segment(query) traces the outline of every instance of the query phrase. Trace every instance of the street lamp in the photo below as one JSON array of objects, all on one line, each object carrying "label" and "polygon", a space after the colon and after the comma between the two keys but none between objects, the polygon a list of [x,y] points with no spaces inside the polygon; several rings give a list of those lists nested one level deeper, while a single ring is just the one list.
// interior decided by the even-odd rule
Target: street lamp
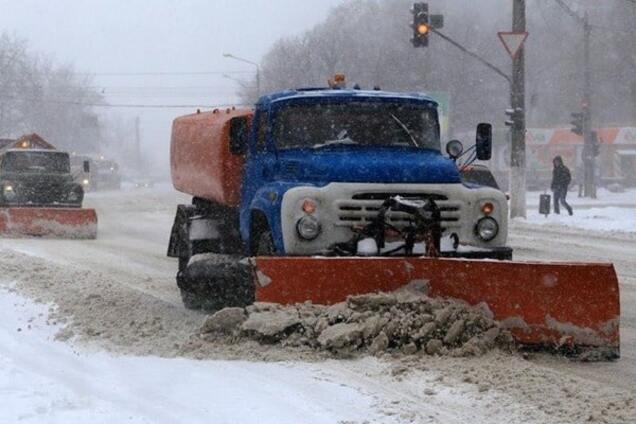
[{"label": "street lamp", "polygon": [[234,54],[227,53],[223,53],[223,57],[232,59],[245,63],[252,65],[256,67],[256,83],[257,97],[261,98],[260,97],[260,66],[258,63],[242,58],[232,55]]}]

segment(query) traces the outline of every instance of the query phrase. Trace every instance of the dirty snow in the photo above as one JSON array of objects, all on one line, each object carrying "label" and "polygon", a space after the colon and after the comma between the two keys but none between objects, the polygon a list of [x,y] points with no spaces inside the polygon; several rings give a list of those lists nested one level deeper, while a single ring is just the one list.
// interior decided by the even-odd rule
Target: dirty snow
[{"label": "dirty snow", "polygon": [[[201,337],[206,315],[183,309],[174,282],[175,262],[164,256],[174,208],[184,198],[162,186],[154,189],[90,195],[87,202],[97,208],[100,221],[99,239],[93,241],[45,240],[0,240],[0,286],[11,287],[12,293],[0,290],[0,399],[12,408],[0,408],[0,422],[14,422],[22,416],[33,422],[256,422],[344,422],[521,423],[636,422],[636,393],[633,388],[633,306],[634,242],[608,235],[591,241],[604,247],[594,253],[598,258],[613,251],[623,286],[623,358],[614,363],[582,364],[544,355],[524,357],[495,350],[476,357],[431,356],[423,352],[390,352],[348,360],[333,360],[333,354],[308,348],[264,345],[251,339],[233,343],[212,343]],[[589,258],[584,240],[591,236],[571,230],[554,230],[527,223],[513,226],[513,243],[524,258]]]},{"label": "dirty snow", "polygon": [[102,352],[90,353],[53,340],[58,327],[47,321],[47,308],[5,290],[0,290],[0,397],[3,406],[0,410],[0,422],[51,423],[111,423],[116,422],[149,423],[203,422],[226,423],[244,422],[287,423],[360,422],[364,420],[388,422],[396,421],[373,406],[376,399],[325,369],[317,377],[311,364],[235,362],[220,361],[210,362],[152,357],[115,356]]},{"label": "dirty snow", "polygon": [[493,320],[492,313],[483,304],[473,307],[462,302],[426,297],[425,288],[410,288],[393,293],[382,293],[351,296],[344,302],[329,306],[314,305],[309,303],[286,306],[268,303],[257,303],[246,308],[227,308],[217,312],[208,317],[201,328],[201,338],[211,343],[234,343],[242,339],[254,340],[264,345],[281,345],[287,348],[305,347],[330,353],[337,357],[351,357],[363,355],[381,355],[387,353],[411,355],[422,351],[430,355],[470,356],[482,355],[496,347],[508,350],[513,348],[512,337]]}]

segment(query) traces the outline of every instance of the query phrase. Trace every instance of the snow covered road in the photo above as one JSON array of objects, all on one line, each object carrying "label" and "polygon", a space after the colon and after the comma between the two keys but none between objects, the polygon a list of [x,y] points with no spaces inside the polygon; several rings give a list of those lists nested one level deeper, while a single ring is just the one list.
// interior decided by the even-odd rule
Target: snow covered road
[{"label": "snow covered road", "polygon": [[[205,316],[184,309],[174,282],[176,263],[164,256],[176,203],[188,200],[164,186],[153,189],[91,194],[87,205],[98,208],[100,234],[96,241],[46,240],[0,240],[0,252],[4,257],[0,265],[0,402],[14,407],[0,410],[0,424],[24,418],[26,422],[181,422],[485,422],[579,422],[590,419],[600,422],[636,422],[636,330],[636,235],[623,233],[599,234],[560,226],[541,226],[520,222],[514,223],[510,239],[519,259],[580,260],[614,261],[622,284],[622,358],[615,363],[580,364],[542,354],[530,361],[498,353],[475,359],[436,358],[364,359],[350,362],[288,356],[285,352],[254,349],[254,353],[230,350],[200,351],[188,343]],[[47,324],[47,307],[31,303],[28,298],[60,305],[48,320],[62,321],[71,315],[76,326],[59,337],[72,343],[51,340],[57,327]],[[242,357],[251,361],[226,361]]]}]

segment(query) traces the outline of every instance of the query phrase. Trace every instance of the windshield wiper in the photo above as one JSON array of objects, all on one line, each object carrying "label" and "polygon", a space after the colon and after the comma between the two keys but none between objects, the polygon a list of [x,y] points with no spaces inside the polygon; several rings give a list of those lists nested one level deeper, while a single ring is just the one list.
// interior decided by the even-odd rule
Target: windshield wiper
[{"label": "windshield wiper", "polygon": [[412,142],[415,147],[419,147],[419,146],[415,138],[409,128],[396,116],[392,113],[390,113],[390,115],[398,124],[405,132],[410,138]]},{"label": "windshield wiper", "polygon": [[330,140],[325,142],[321,144],[314,145],[312,148],[317,149],[334,145],[355,145],[360,144],[347,137],[346,139]]},{"label": "windshield wiper", "polygon": [[354,145],[359,144],[348,136],[347,130],[343,130],[338,134],[336,139],[332,140],[325,141],[324,143],[315,145],[312,148],[317,149],[333,145]]}]

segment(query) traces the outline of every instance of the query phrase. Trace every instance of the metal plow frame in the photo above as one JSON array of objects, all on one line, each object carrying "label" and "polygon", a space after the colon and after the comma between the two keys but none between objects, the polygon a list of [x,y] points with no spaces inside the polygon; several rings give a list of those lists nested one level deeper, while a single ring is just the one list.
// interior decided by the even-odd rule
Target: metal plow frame
[{"label": "metal plow frame", "polygon": [[519,344],[530,346],[556,348],[577,348],[600,347],[610,351],[608,357],[618,357],[620,352],[619,326],[620,316],[619,283],[613,265],[601,263],[542,263],[432,258],[394,258],[258,257],[251,260],[255,271],[257,301],[290,304],[308,301],[318,304],[332,304],[345,300],[347,296],[381,291],[390,292],[416,281],[427,281],[429,288],[429,296],[459,299],[473,305],[485,303],[502,326],[509,329]]},{"label": "metal plow frame", "polygon": [[0,208],[0,237],[14,238],[31,237],[54,238],[93,239],[97,238],[97,216],[94,209],[67,208],[45,208],[36,207],[30,208],[11,207],[7,208]]}]

